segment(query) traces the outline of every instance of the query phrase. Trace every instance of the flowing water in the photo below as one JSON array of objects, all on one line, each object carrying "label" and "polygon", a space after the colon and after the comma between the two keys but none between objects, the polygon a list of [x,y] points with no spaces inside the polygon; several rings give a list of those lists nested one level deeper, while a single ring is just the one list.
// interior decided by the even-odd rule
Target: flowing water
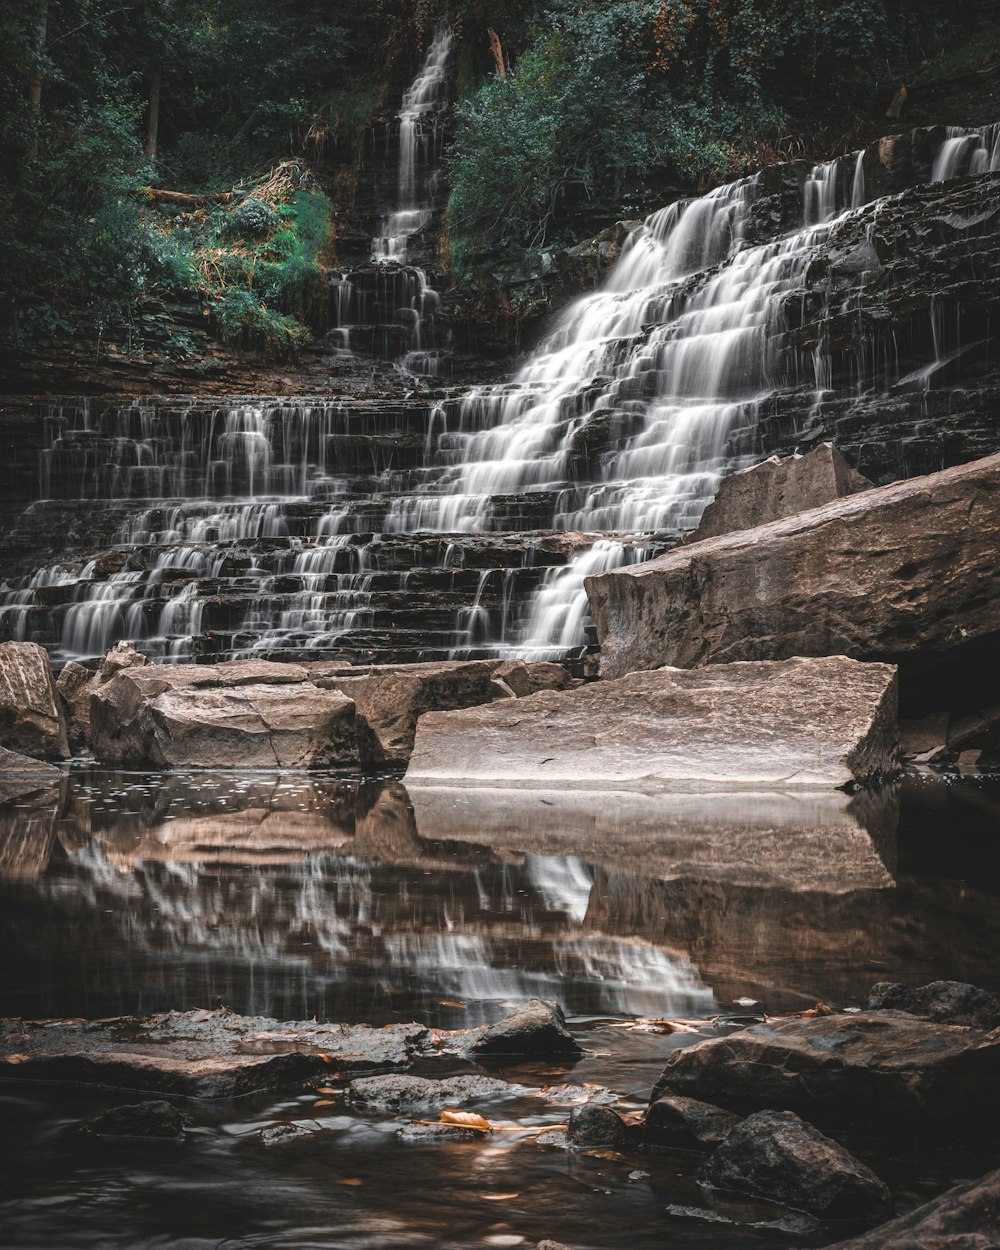
[{"label": "flowing water", "polygon": [[[598,1084],[625,1109],[641,1108],[669,1050],[694,1039],[636,1027],[636,1018],[740,1019],[827,1002],[857,1006],[873,981],[957,977],[998,989],[1000,867],[994,836],[1000,800],[997,778],[914,780],[859,804],[845,796],[509,796],[480,812],[386,782],[296,774],[124,774],[74,767],[61,786],[0,805],[0,906],[5,944],[0,989],[4,1015],[101,1017],[226,1005],[237,1012],[379,1025],[412,1019],[447,1030],[494,1020],[529,995],[560,1001],[586,1053],[577,1063],[502,1064],[499,1073],[518,1085],[508,1098],[475,1108],[509,1129],[473,1143],[407,1145],[394,1135],[407,1116],[361,1113],[305,1087],[191,1106],[185,1145],[80,1138],[82,1120],[138,1096],[121,1091],[0,1082],[4,1121],[0,1245],[13,1247],[324,1247],[530,1247],[551,1236],[582,1250],[819,1246],[832,1238],[785,1212],[713,1202],[695,1184],[696,1157],[670,1153],[567,1152],[522,1131],[566,1121],[561,1084]],[[853,1145],[887,1178],[902,1209],[988,1162],[964,1150],[945,1155],[929,1141],[894,1150],[863,1140]],[[271,1147],[261,1132],[285,1123],[306,1131]],[[457,1058],[426,1068],[436,1076],[469,1069]]]}]

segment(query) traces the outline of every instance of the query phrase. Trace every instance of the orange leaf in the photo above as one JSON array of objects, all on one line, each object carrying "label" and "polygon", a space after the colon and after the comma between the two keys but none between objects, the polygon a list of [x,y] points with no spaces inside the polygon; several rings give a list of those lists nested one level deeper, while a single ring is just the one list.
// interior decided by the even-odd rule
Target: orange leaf
[{"label": "orange leaf", "polygon": [[29,1056],[27,1054],[19,1053],[14,1053],[4,1057],[4,1062],[13,1065],[17,1065],[25,1062],[29,1060]]},{"label": "orange leaf", "polygon": [[333,1088],[325,1087],[317,1087],[315,1092],[322,1095],[338,1096],[342,1091]]},{"label": "orange leaf", "polygon": [[334,1104],[334,1100],[330,1099],[322,1099],[314,1102],[314,1107],[319,1107],[330,1106]]},{"label": "orange leaf", "polygon": [[353,1187],[362,1186],[364,1183],[362,1179],[356,1178],[340,1178],[335,1183],[340,1185]]},{"label": "orange leaf", "polygon": [[456,1000],[448,999],[439,1000],[439,1005],[442,1005],[459,1009],[464,1009],[468,1006],[466,1003]]},{"label": "orange leaf", "polygon": [[440,1114],[440,1122],[470,1128],[483,1133],[492,1131],[492,1127],[488,1121],[479,1114],[472,1112],[465,1112],[454,1109],[445,1109]]},{"label": "orange leaf", "polygon": [[486,1194],[480,1195],[484,1200],[491,1201],[501,1201],[513,1199],[519,1196],[519,1192],[512,1192],[508,1193],[502,1193]]}]

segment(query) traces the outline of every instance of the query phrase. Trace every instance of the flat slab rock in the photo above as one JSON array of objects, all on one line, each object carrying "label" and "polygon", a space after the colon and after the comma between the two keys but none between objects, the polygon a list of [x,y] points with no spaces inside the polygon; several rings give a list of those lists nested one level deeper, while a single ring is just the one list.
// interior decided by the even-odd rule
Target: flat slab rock
[{"label": "flat slab rock", "polygon": [[1000,593],[996,577],[996,554],[1000,546],[1000,454],[964,465],[855,494],[754,528],[687,544],[649,562],[586,578],[586,589],[602,650],[601,674],[608,677],[669,664],[684,667],[735,661],[836,654],[901,661],[917,652],[939,655],[1000,631]]},{"label": "flat slab rock", "polygon": [[838,1242],[827,1250],[997,1250],[1000,1245],[1000,1170],[996,1170],[979,1179],[956,1186],[928,1203],[861,1236]]},{"label": "flat slab rock", "polygon": [[261,1017],[244,1017],[223,1010],[164,1014],[147,1018],[124,1017],[112,1022],[63,1021],[40,1023],[0,1020],[0,1070],[5,1077],[106,1085],[145,1092],[202,1098],[231,1097],[301,1081],[335,1071],[369,1073],[408,1068],[430,1034],[419,1024],[402,1024],[381,1028],[280,1021]]},{"label": "flat slab rock", "polygon": [[970,1133],[991,1128],[1000,1105],[1000,1033],[924,1021],[906,1013],[886,1010],[757,1024],[723,1038],[709,1040],[670,1055],[652,1096],[654,1101],[666,1092],[700,1099],[739,1113],[786,1108],[821,1123],[851,1122],[883,1136],[905,1131],[916,1122]]},{"label": "flat slab rock", "polygon": [[404,782],[409,786],[507,786],[541,788],[662,790],[744,786],[789,787],[839,787],[896,770],[896,675],[893,667],[831,657],[714,666],[693,671],[668,668],[598,682],[568,691],[539,693],[518,701],[425,716],[418,722],[416,744]]}]

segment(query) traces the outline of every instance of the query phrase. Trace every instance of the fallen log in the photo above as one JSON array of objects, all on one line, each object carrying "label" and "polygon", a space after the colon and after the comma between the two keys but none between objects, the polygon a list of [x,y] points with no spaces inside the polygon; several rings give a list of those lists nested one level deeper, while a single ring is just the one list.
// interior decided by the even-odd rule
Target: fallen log
[{"label": "fallen log", "polygon": [[191,206],[198,206],[207,202],[229,202],[233,200],[234,192],[200,193],[196,194],[171,191],[158,188],[146,187],[142,192],[151,200],[168,203],[173,203]]}]

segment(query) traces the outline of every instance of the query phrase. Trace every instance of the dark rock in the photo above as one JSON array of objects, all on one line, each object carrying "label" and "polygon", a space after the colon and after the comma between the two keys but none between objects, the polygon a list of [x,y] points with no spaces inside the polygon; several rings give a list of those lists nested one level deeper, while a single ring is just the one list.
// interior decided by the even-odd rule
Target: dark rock
[{"label": "dark rock", "polygon": [[41,646],[28,642],[0,642],[0,746],[30,757],[45,759],[67,759],[69,755],[65,721],[47,654]]},{"label": "dark rock", "polygon": [[828,1250],[998,1250],[1000,1246],[1000,1169],[979,1179],[956,1186],[928,1203],[863,1235],[832,1246]]},{"label": "dark rock", "polygon": [[893,668],[834,657],[748,664],[718,665],[694,671],[663,669],[590,684],[570,691],[546,691],[519,700],[421,717],[406,780],[407,787],[476,786],[575,789],[701,789],[738,783],[786,787],[838,787],[896,771],[896,682]]},{"label": "dark rock", "polygon": [[577,1147],[608,1147],[619,1149],[626,1143],[627,1127],[620,1114],[608,1106],[590,1105],[574,1109],[570,1115],[567,1132],[570,1141]]},{"label": "dark rock", "polygon": [[705,1162],[698,1179],[713,1188],[768,1200],[828,1220],[863,1220],[869,1223],[891,1212],[890,1190],[874,1173],[838,1144],[789,1111],[761,1111],[743,1120]]},{"label": "dark rock", "polygon": [[531,999],[522,1004],[500,1021],[484,1030],[470,1045],[469,1052],[476,1055],[574,1055],[582,1053],[582,1049],[567,1029],[561,1007],[538,999]]},{"label": "dark rock", "polygon": [[870,488],[875,484],[854,471],[834,445],[827,442],[804,455],[798,454],[787,457],[773,456],[754,466],[732,474],[723,480],[713,501],[707,507],[691,540],[695,542],[706,538],[756,527]]},{"label": "dark rock", "polygon": [[259,1137],[262,1144],[270,1148],[277,1147],[282,1147],[294,1142],[299,1142],[307,1138],[315,1138],[318,1130],[306,1126],[285,1122],[266,1126],[260,1130]]},{"label": "dark rock", "polygon": [[587,591],[602,647],[602,675],[611,678],[636,669],[837,654],[898,662],[917,657],[923,664],[1000,633],[1000,594],[995,576],[996,553],[1000,542],[1000,454],[981,461],[861,493],[749,530],[685,545],[651,561],[586,579]]},{"label": "dark rock", "polygon": [[870,991],[866,1004],[866,1010],[890,1009],[904,1012],[939,1023],[969,1027],[989,1031],[1000,1027],[1000,998],[986,991],[965,983],[954,981],[936,981],[921,987],[913,988],[903,985],[884,982],[876,984]]},{"label": "dark rock", "polygon": [[404,1141],[414,1143],[441,1142],[465,1142],[481,1140],[484,1134],[478,1130],[448,1123],[438,1123],[428,1124],[413,1123],[402,1126],[395,1135]]},{"label": "dark rock", "polygon": [[720,1145],[741,1121],[740,1117],[719,1107],[690,1098],[668,1094],[659,1098],[651,1104],[647,1112],[643,1129],[643,1141],[645,1145],[703,1151],[713,1149]]},{"label": "dark rock", "polygon": [[822,1123],[853,1122],[882,1135],[908,1132],[916,1122],[973,1136],[991,1128],[1000,1105],[1000,1036],[926,1021],[898,1011],[868,1011],[856,1014],[836,1014],[809,1019],[794,1018],[754,1025],[723,1038],[709,1040],[670,1055],[654,1091],[653,1101],[664,1093],[696,1097],[737,1112],[750,1112],[765,1108],[794,1110]]},{"label": "dark rock", "polygon": [[139,1103],[120,1106],[89,1120],[83,1127],[86,1132],[101,1136],[179,1140],[183,1139],[186,1121],[182,1113],[170,1103],[163,1101],[147,1101]]},{"label": "dark rock", "polygon": [[364,1110],[392,1113],[428,1109],[438,1109],[501,1097],[508,1093],[511,1087],[506,1081],[479,1075],[468,1075],[439,1080],[414,1076],[396,1074],[363,1078],[351,1082],[347,1092],[347,1102]]}]

